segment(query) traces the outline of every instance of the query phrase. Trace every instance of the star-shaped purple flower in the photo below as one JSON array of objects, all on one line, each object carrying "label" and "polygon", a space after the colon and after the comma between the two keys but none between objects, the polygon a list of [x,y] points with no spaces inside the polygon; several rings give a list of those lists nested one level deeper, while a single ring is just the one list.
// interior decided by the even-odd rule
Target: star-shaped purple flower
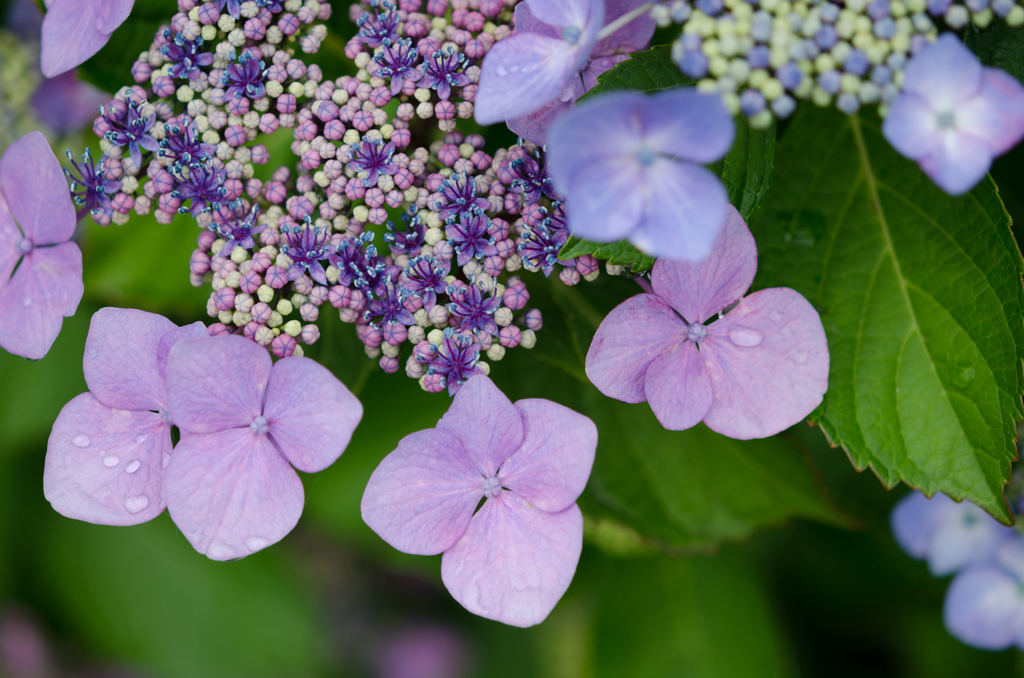
[{"label": "star-shaped purple flower", "polygon": [[[628,58],[629,53],[645,49],[653,35],[656,25],[647,13],[634,19],[597,42],[578,73],[572,75],[560,93],[535,111],[507,120],[508,127],[521,137],[541,146],[547,144],[547,133],[556,118],[571,109],[577,100],[596,85],[597,77]],[[516,33],[557,37],[551,26],[537,19],[530,11],[530,3],[523,3],[516,8]],[[605,25],[613,23],[621,17],[645,4],[645,0],[607,0],[605,10]]]},{"label": "star-shaped purple flower", "polygon": [[239,99],[244,97],[253,100],[261,98],[265,95],[264,77],[265,62],[256,60],[249,51],[243,53],[238,62],[228,64],[221,83],[226,87],[225,96],[229,98]]},{"label": "star-shaped purple flower", "polygon": [[398,29],[401,19],[390,3],[384,2],[380,5],[384,8],[384,12],[365,13],[358,19],[357,24],[359,26],[358,39],[366,45],[373,48],[383,45],[385,41],[395,42],[398,37]]},{"label": "star-shaped purple flower", "polygon": [[429,374],[436,374],[443,378],[450,396],[455,396],[467,380],[474,375],[482,375],[483,371],[477,366],[481,347],[470,334],[454,334],[450,329],[445,331],[445,337],[426,369]]},{"label": "star-shaped purple flower", "polygon": [[83,63],[101,49],[109,40],[114,31],[128,18],[135,0],[51,0],[47,5],[47,10],[42,24],[41,39],[41,69],[47,78],[53,78]]},{"label": "star-shaped purple flower", "polygon": [[423,308],[429,309],[436,305],[437,295],[446,292],[448,284],[444,279],[450,274],[451,266],[451,261],[437,261],[434,257],[426,256],[416,258],[410,261],[410,265],[403,273],[403,286],[423,301]]},{"label": "star-shaped purple flower", "polygon": [[596,242],[613,242],[628,238],[638,249],[657,257],[694,261],[706,258],[725,219],[728,196],[719,178],[701,165],[722,159],[731,147],[734,134],[734,123],[718,94],[699,93],[692,89],[673,89],[652,96],[636,93],[616,93],[600,96],[561,116],[552,128],[547,151],[548,170],[558,192],[564,196],[569,228],[573,235]]},{"label": "star-shaped purple flower", "polygon": [[375,328],[384,325],[402,324],[407,326],[416,324],[414,317],[404,306],[406,300],[410,292],[405,287],[397,287],[389,282],[385,286],[383,293],[369,302],[368,308],[364,314],[364,319],[370,321]]},{"label": "star-shaped purple flower", "polygon": [[171,518],[194,547],[216,561],[244,557],[282,539],[293,529],[301,514],[304,501],[303,485],[293,468],[312,474],[330,466],[343,452],[362,416],[362,405],[327,369],[305,357],[287,357],[274,364],[266,349],[239,336],[221,336],[177,343],[170,351],[167,369],[167,400],[170,419],[184,432],[165,471],[164,492]]},{"label": "star-shaped purple flower", "polygon": [[395,149],[394,141],[386,143],[381,139],[372,139],[368,137],[364,137],[362,142],[353,145],[353,159],[347,164],[348,168],[356,172],[366,171],[368,175],[362,181],[363,186],[368,188],[376,185],[380,174],[395,175],[399,169],[398,165],[391,160]]},{"label": "star-shaped purple flower", "polygon": [[[199,38],[195,41],[186,40],[180,32],[175,37],[173,42],[166,44],[161,48],[161,52],[169,63],[174,64],[167,74],[172,78],[180,78],[191,80],[199,78],[202,73],[201,69],[210,66],[213,62],[213,54],[209,52],[199,52],[199,48],[203,43],[203,39]],[[169,29],[165,33],[165,37],[169,37]]]},{"label": "star-shaped purple flower", "polygon": [[596,44],[598,33],[604,24],[605,8],[604,0],[527,0],[516,7],[517,32],[495,44],[488,52],[483,62],[475,105],[475,119],[483,126],[531,114],[558,97],[569,84],[571,78],[583,68]]},{"label": "star-shaped purple flower", "polygon": [[958,195],[969,190],[988,173],[993,158],[1010,150],[1024,135],[1024,86],[1000,69],[984,67],[953,33],[945,33],[934,43],[913,56],[906,67],[902,94],[893,102],[883,125],[883,135],[903,155],[918,162],[926,174],[947,193]]},{"label": "star-shaped purple flower", "polygon": [[307,272],[317,282],[323,285],[328,284],[325,270],[320,262],[328,257],[330,249],[330,235],[326,228],[312,225],[306,216],[306,223],[302,225],[289,226],[285,225],[281,227],[281,233],[285,236],[286,244],[282,245],[281,251],[294,261],[287,271],[289,281],[294,281]]},{"label": "star-shaped purple flower", "polygon": [[419,87],[424,88],[435,89],[438,93],[439,98],[445,102],[449,99],[452,87],[461,87],[470,83],[469,77],[461,71],[465,65],[465,55],[456,51],[453,47],[449,46],[434,52],[430,59],[425,60],[420,66],[423,76],[419,83]]},{"label": "star-shaped purple flower", "polygon": [[209,228],[227,241],[217,255],[221,257],[230,257],[235,248],[239,246],[249,251],[255,247],[255,236],[265,230],[266,224],[257,224],[256,222],[260,209],[258,205],[254,205],[249,213],[244,216],[240,216],[233,210],[218,210]]},{"label": "star-shaped purple flower", "polygon": [[491,208],[488,200],[477,196],[477,191],[475,179],[463,173],[453,175],[443,181],[440,187],[440,192],[445,201],[438,201],[435,205],[441,219],[447,220],[454,217],[464,215],[468,216]]},{"label": "star-shaped purple flower", "polygon": [[402,220],[406,228],[402,231],[396,230],[393,222],[389,220],[386,224],[387,231],[383,237],[392,254],[405,254],[414,255],[419,254],[425,241],[426,227],[420,218],[414,213],[407,212],[402,214]]},{"label": "star-shaped purple flower", "polygon": [[[591,420],[556,403],[539,398],[510,402],[486,376],[475,376],[466,383],[436,427],[411,434],[374,470],[360,503],[364,521],[387,542],[400,551],[420,555],[442,554],[441,577],[453,597],[472,613],[524,628],[543,622],[571,583],[582,548],[583,519],[576,502],[590,475],[597,443],[597,429]],[[486,500],[479,511],[475,510],[481,499]]]},{"label": "star-shaped purple flower", "polygon": [[70,518],[108,525],[134,525],[156,518],[164,509],[163,471],[172,454],[171,421],[168,416],[165,383],[168,352],[177,341],[208,337],[206,328],[199,322],[180,328],[162,316],[131,309],[105,308],[93,314],[82,366],[89,391],[73,399],[63,408],[54,425],[48,443],[43,481],[44,494],[56,511]]},{"label": "star-shaped purple flower", "polygon": [[179,213],[190,213],[194,217],[200,213],[219,208],[227,192],[223,185],[226,178],[226,170],[219,169],[195,162],[187,167],[187,174],[184,167],[178,166],[172,167],[173,173],[179,184],[171,195],[183,201],[192,200],[191,208],[179,207]]},{"label": "star-shaped purple flower", "polygon": [[104,212],[108,213],[112,210],[110,196],[118,192],[122,186],[119,181],[105,178],[104,158],[97,164],[92,157],[88,147],[82,156],[81,166],[75,161],[70,151],[67,152],[67,158],[72,164],[77,176],[65,168],[64,173],[71,181],[71,190],[75,204],[81,206],[75,215],[78,221],[88,213],[98,215]]},{"label": "star-shaped purple flower", "polygon": [[389,39],[382,44],[382,49],[374,55],[373,60],[377,66],[376,73],[377,77],[390,80],[390,91],[392,96],[398,96],[405,81],[417,82],[423,77],[423,73],[416,67],[419,61],[418,51],[411,47],[411,39],[405,38],[392,43]]},{"label": "star-shaped purple flower", "polygon": [[460,331],[478,330],[493,335],[498,335],[498,327],[493,318],[495,311],[501,306],[502,300],[494,295],[487,298],[476,284],[469,284],[466,288],[451,286],[447,289],[452,302],[446,306],[451,314],[462,319],[459,325]]},{"label": "star-shaped purple flower", "polygon": [[142,156],[140,148],[150,151],[160,151],[160,143],[149,133],[155,123],[155,112],[145,117],[140,111],[139,103],[130,98],[125,102],[116,100],[99,110],[111,129],[103,136],[109,141],[119,147],[128,146],[130,156],[133,162],[137,167],[141,167],[142,161]]},{"label": "star-shaped purple flower", "polygon": [[552,273],[556,263],[569,264],[558,259],[558,254],[568,240],[569,234],[565,223],[564,212],[560,203],[554,202],[550,212],[545,208],[539,208],[546,217],[531,225],[523,232],[522,241],[519,247],[519,251],[528,270],[541,270],[547,278]]},{"label": "star-shaped purple flower", "polygon": [[42,133],[32,132],[7,148],[0,160],[0,347],[12,353],[33,359],[40,359],[46,355],[61,330],[63,318],[73,316],[83,295],[81,250],[71,239],[75,232],[76,220],[75,210],[62,169]]},{"label": "star-shaped purple flower", "polygon": [[170,159],[177,163],[188,165],[194,162],[204,162],[215,154],[217,145],[202,142],[197,124],[187,116],[178,124],[167,124],[163,125],[168,136],[159,142],[160,148],[159,155]]},{"label": "star-shaped purple flower", "polygon": [[451,221],[446,227],[448,238],[456,253],[459,266],[463,266],[474,258],[481,259],[486,256],[497,254],[494,238],[488,232],[489,221],[483,213],[478,210],[472,214],[461,213],[459,222]]},{"label": "star-shaped purple flower", "polygon": [[[616,307],[600,325],[586,357],[586,374],[602,393],[625,402],[649,402],[657,418],[668,430],[688,429],[703,420],[709,428],[732,438],[744,439],[769,437],[799,422],[820,404],[828,385],[829,357],[825,334],[818,313],[799,293],[787,288],[765,289],[744,297],[756,273],[757,255],[754,240],[738,212],[730,206],[728,219],[715,242],[711,255],[699,264],[658,259],[652,273],[653,294],[639,294]],[[717,315],[732,307],[723,317]]]}]

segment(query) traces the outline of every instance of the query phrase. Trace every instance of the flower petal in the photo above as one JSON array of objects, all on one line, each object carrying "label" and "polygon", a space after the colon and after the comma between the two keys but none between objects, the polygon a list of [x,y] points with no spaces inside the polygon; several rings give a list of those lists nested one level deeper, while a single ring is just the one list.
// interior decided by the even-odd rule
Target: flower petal
[{"label": "flower petal", "polygon": [[278,362],[271,370],[263,412],[269,423],[271,436],[287,459],[298,469],[305,472],[317,472],[331,465],[344,451],[364,412],[361,403],[331,372],[311,359],[300,357],[289,357]]},{"label": "flower petal", "polygon": [[999,68],[984,68],[982,86],[978,95],[956,109],[955,118],[957,127],[980,139],[984,139],[994,154],[998,155],[1008,151],[1016,145],[1024,134],[1024,86]]},{"label": "flower petal", "polygon": [[713,244],[727,216],[728,196],[720,180],[706,168],[658,158],[644,173],[647,189],[644,216],[638,228],[630,237],[630,241],[639,249],[654,256],[698,262],[709,255]]},{"label": "flower petal", "polygon": [[558,96],[576,69],[579,56],[579,49],[567,42],[529,33],[510,35],[494,45],[484,59],[475,102],[475,118],[480,124],[487,125],[530,114]]},{"label": "flower petal", "polygon": [[700,347],[710,374],[714,393],[714,402],[704,421],[713,430],[733,438],[744,439],[767,437],[794,425],[812,412],[821,402],[828,386],[829,356],[826,338],[818,312],[798,293],[786,287],[759,291],[745,298],[725,316],[707,327],[708,338]]},{"label": "flower petal", "polygon": [[575,502],[585,487],[593,464],[598,438],[597,428],[589,418],[557,403],[542,399],[526,399],[515,402],[515,406],[522,418],[525,434],[520,448],[504,462],[499,472],[500,484],[522,497],[536,508],[551,513],[563,511]]},{"label": "flower petal", "polygon": [[48,78],[54,77],[79,65],[98,52],[107,42],[116,28],[122,24],[131,11],[134,0],[54,0],[50,4],[42,25],[41,69]]},{"label": "flower petal", "polygon": [[463,535],[483,494],[482,477],[472,463],[460,440],[447,431],[429,429],[416,432],[402,439],[397,448],[384,459],[371,476],[361,501],[361,511],[364,522],[388,543],[400,551],[420,555],[435,555],[448,549]]},{"label": "flower petal", "polygon": [[477,375],[467,381],[455,396],[449,409],[438,423],[437,430],[448,432],[462,441],[472,464],[483,477],[492,477],[505,460],[522,445],[524,429],[519,412],[508,398],[485,375]]},{"label": "flower petal", "polygon": [[506,120],[508,128],[518,136],[539,146],[547,145],[548,132],[551,126],[559,116],[573,109],[572,101],[563,101],[559,98],[556,98],[530,114]]},{"label": "flower petal", "polygon": [[[257,435],[247,428],[184,436],[175,449],[165,473],[165,496],[171,518],[196,550],[215,560],[237,559],[258,551],[280,540],[294,528],[302,512],[304,501],[303,487],[298,475],[264,435]],[[172,350],[171,369],[173,373],[175,356]]]},{"label": "flower petal", "polygon": [[75,243],[65,243],[57,246],[36,249],[24,258],[6,287],[0,289],[0,347],[12,353],[32,359],[40,359],[46,355],[61,330],[63,318],[73,316],[83,295],[81,251]]},{"label": "flower petal", "polygon": [[[638,17],[597,43],[592,53],[592,60],[597,60],[598,57],[615,53],[622,54],[645,49],[653,36],[657,25],[648,12]],[[645,4],[646,0],[608,0],[605,5],[605,14],[604,25],[609,24],[629,12]],[[517,31],[519,26],[517,14]]]},{"label": "flower petal", "polygon": [[967,570],[956,577],[947,592],[943,612],[944,622],[950,633],[960,641],[977,648],[992,650],[1001,650],[1011,646],[1024,628],[1024,602],[1018,581],[1008,573],[991,565],[980,565]]},{"label": "flower petal", "polygon": [[907,554],[917,559],[925,559],[930,549],[933,533],[943,514],[943,505],[954,502],[945,495],[938,492],[930,501],[922,492],[914,491],[902,498],[893,509],[890,518],[890,524],[896,541]]},{"label": "flower petal", "polygon": [[2,191],[0,191],[0,290],[6,285],[21,256],[15,248],[22,236],[16,224],[5,199]]},{"label": "flower petal", "polygon": [[938,186],[951,195],[960,195],[968,191],[984,178],[990,168],[994,153],[985,140],[964,132],[946,131],[939,139],[931,154],[920,159],[919,164],[924,171]]},{"label": "flower petal", "polygon": [[256,417],[260,416],[264,395],[270,376],[272,361],[267,351],[255,343],[238,336],[219,336],[178,343],[171,348],[167,364],[167,409],[174,424],[183,430],[193,433],[209,433],[235,427],[249,426]]},{"label": "flower petal", "polygon": [[596,23],[598,27],[603,26],[604,12],[604,0],[526,0],[526,4],[535,18],[540,21],[558,28],[569,27],[574,27],[581,30]]},{"label": "flower petal", "polygon": [[83,368],[86,382],[97,400],[109,407],[126,410],[138,411],[163,409],[166,403],[164,380],[158,369],[158,346],[164,335],[177,329],[174,323],[159,315],[134,309],[102,308],[93,315],[86,344]]},{"label": "flower petal", "polygon": [[907,158],[917,160],[930,154],[937,144],[941,133],[937,125],[937,116],[926,99],[916,92],[904,92],[894,100],[882,126],[883,135],[896,150]]},{"label": "flower petal", "polygon": [[549,24],[538,19],[530,10],[531,3],[527,2],[521,2],[514,7],[515,27],[515,32],[520,34],[529,33],[534,33],[545,37],[549,37],[553,39],[560,40],[561,36],[559,29]]},{"label": "flower petal", "polygon": [[160,338],[157,348],[157,363],[158,371],[162,380],[166,380],[167,372],[167,362],[171,348],[178,342],[206,338],[210,336],[206,327],[202,322],[198,321],[189,325],[174,328],[166,333]]},{"label": "flower petal", "polygon": [[496,499],[487,501],[471,521],[464,535],[442,558],[442,579],[452,596],[470,612],[514,626],[527,627],[543,622],[565,592],[572,580],[582,548],[583,521],[581,512],[575,504],[560,513],[548,513],[533,507],[513,493],[503,493]]},{"label": "flower petal", "polygon": [[693,342],[688,341],[678,348],[655,359],[648,368],[645,379],[645,393],[655,415],[661,424],[668,430],[684,430],[692,427],[704,419],[711,407],[714,399],[712,383],[709,372],[701,353]]},{"label": "flower petal", "polygon": [[646,98],[646,104],[642,110],[641,123],[648,145],[659,153],[700,164],[714,162],[724,157],[731,147],[735,133],[735,124],[718,93],[699,92],[692,88],[678,88],[659,93]]},{"label": "flower petal", "polygon": [[105,406],[89,392],[75,397],[63,408],[54,425],[48,442],[43,481],[44,495],[57,512],[71,518],[106,525],[133,525],[148,521],[160,514],[165,507],[162,491],[162,472],[164,459],[172,450],[171,430],[156,414],[149,412],[130,412]]},{"label": "flower petal", "polygon": [[976,56],[967,49],[954,33],[946,33],[916,54],[906,65],[903,90],[917,93],[926,99],[937,112],[951,110],[973,97],[982,85],[982,67]]},{"label": "flower petal", "polygon": [[651,277],[653,289],[689,322],[703,323],[739,300],[752,284],[757,268],[757,251],[754,239],[739,213],[733,206],[729,204],[727,217],[716,238],[710,256],[697,263],[660,259],[655,262]]},{"label": "flower petal", "polygon": [[37,246],[64,243],[74,235],[76,223],[75,209],[64,173],[44,136],[36,130],[21,138],[7,149],[0,160],[0,185],[12,213],[25,236]]}]

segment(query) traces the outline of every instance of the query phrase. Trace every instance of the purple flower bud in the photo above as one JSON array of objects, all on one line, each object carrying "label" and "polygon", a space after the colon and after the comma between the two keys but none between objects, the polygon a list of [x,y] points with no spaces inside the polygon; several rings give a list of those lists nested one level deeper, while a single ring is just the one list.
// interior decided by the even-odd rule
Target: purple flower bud
[{"label": "purple flower bud", "polygon": [[534,331],[539,331],[542,327],[542,312],[538,309],[534,308],[527,311],[524,317],[525,324],[527,328]]}]

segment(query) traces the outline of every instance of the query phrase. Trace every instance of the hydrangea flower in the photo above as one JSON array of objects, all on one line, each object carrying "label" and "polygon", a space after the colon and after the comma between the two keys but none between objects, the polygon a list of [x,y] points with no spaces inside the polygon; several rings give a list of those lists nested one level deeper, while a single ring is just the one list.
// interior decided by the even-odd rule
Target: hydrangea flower
[{"label": "hydrangea flower", "polygon": [[983,510],[968,501],[956,502],[940,492],[930,500],[921,492],[915,492],[903,498],[895,507],[891,515],[891,527],[898,543],[911,557],[927,560],[929,569],[934,576],[945,576],[961,570],[969,565],[989,558],[1000,540],[1014,533],[1013,529],[1002,525]]},{"label": "hydrangea flower", "polygon": [[81,252],[77,244],[70,242],[76,227],[75,209],[60,165],[42,134],[34,131],[8,147],[0,161],[0,347],[12,353],[37,360],[46,355],[61,330],[63,319],[74,314],[84,293]]},{"label": "hydrangea flower", "polygon": [[177,343],[168,354],[167,397],[169,417],[183,433],[165,473],[164,490],[170,516],[193,546],[215,561],[244,557],[280,540],[293,529],[301,514],[304,501],[303,486],[293,467],[305,472],[317,472],[331,465],[343,452],[362,416],[362,405],[326,368],[305,357],[287,357],[274,364],[268,352],[257,344],[238,336],[221,336]]},{"label": "hydrangea flower", "polygon": [[993,158],[1010,150],[1024,135],[1024,87],[1001,69],[984,67],[955,35],[947,33],[914,56],[906,67],[903,92],[893,103],[883,125],[884,136],[901,154],[919,163],[924,172],[947,193],[958,195],[969,190],[987,174]]},{"label": "hydrangea flower", "polygon": [[41,69],[46,77],[52,78],[76,67],[98,52],[108,41],[113,33],[127,18],[133,8],[134,0],[50,0],[47,4],[47,10],[42,24],[41,41]]},{"label": "hydrangea flower", "polygon": [[[455,599],[472,613],[524,628],[544,621],[572,580],[582,547],[582,515],[575,502],[589,478],[597,443],[597,429],[588,418],[560,405],[543,399],[524,399],[513,404],[486,376],[474,376],[464,385],[436,427],[407,435],[373,472],[360,504],[364,521],[387,542],[402,552],[420,555],[442,554],[441,578]],[[487,499],[479,511],[475,510],[481,499]]]},{"label": "hydrangea flower", "polygon": [[998,542],[990,560],[971,566],[956,577],[947,592],[944,607],[944,622],[950,633],[962,642],[982,649],[999,650],[1014,646],[1024,650],[1024,541],[1017,535]]},{"label": "hydrangea flower", "polygon": [[108,525],[133,525],[150,520],[162,513],[166,505],[163,489],[163,472],[173,447],[165,388],[168,350],[178,341],[207,337],[206,327],[200,322],[180,328],[162,316],[132,309],[104,308],[93,314],[82,366],[89,391],[73,399],[63,408],[54,425],[48,443],[43,481],[44,495],[56,511],[70,518]]},{"label": "hydrangea flower", "polygon": [[[577,100],[596,85],[597,77],[628,58],[628,54],[645,48],[653,35],[656,26],[654,20],[645,14],[634,19],[597,42],[578,74],[572,75],[564,88],[558,95],[536,110],[526,115],[507,120],[508,127],[519,136],[540,146],[547,144],[547,134],[551,125],[558,116],[572,109]],[[522,3],[516,10],[516,34],[532,33],[557,37],[549,25],[536,19],[530,10],[528,3]],[[610,0],[606,3],[605,20],[606,26],[645,4],[645,0]]]},{"label": "hydrangea flower", "polygon": [[614,93],[595,98],[559,118],[553,126],[547,150],[548,170],[559,193],[564,196],[569,228],[573,235],[596,242],[613,242],[627,238],[642,251],[657,257],[695,261],[706,257],[725,218],[729,198],[719,179],[702,165],[722,158],[733,144],[734,124],[719,95],[699,93],[691,89],[677,89],[650,96],[637,93]]},{"label": "hydrangea flower", "polygon": [[703,421],[713,430],[736,439],[769,437],[799,422],[819,405],[828,386],[829,354],[825,335],[818,313],[799,293],[787,288],[764,289],[744,297],[756,274],[757,258],[754,240],[738,212],[732,206],[710,256],[698,264],[658,259],[652,273],[653,294],[639,294],[616,307],[599,326],[586,358],[586,374],[602,393],[625,402],[649,402],[659,421],[668,429],[683,430]]},{"label": "hydrangea flower", "polygon": [[517,32],[495,44],[488,52],[483,62],[475,105],[475,119],[483,126],[531,114],[558,97],[568,85],[571,78],[583,68],[596,44],[598,33],[604,23],[605,8],[603,0],[527,0],[515,7],[516,23],[527,27],[528,32]]}]

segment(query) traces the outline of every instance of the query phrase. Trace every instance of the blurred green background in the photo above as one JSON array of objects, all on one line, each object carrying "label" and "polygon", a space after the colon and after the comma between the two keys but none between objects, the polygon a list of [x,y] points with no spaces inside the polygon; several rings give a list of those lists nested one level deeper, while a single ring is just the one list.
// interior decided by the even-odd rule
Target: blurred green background
[{"label": "blurred green background", "polygon": [[[366,415],[346,453],[331,469],[304,477],[308,499],[301,523],[285,541],[240,562],[218,563],[196,553],[165,514],[149,524],[128,528],[97,526],[62,518],[43,499],[41,480],[47,437],[61,406],[86,389],[80,365],[90,316],[102,306],[130,306],[163,314],[179,324],[203,319],[207,291],[189,286],[187,265],[198,231],[187,216],[168,226],[135,216],[128,226],[102,228],[85,219],[78,234],[85,258],[86,297],[45,360],[31,362],[0,352],[0,675],[22,678],[67,676],[468,678],[474,676],[560,678],[905,677],[1024,676],[1020,653],[976,651],[952,639],[942,627],[941,608],[946,585],[899,551],[888,529],[888,512],[904,490],[886,492],[874,476],[856,474],[842,451],[829,449],[820,432],[802,425],[772,441],[739,444],[702,428],[678,435],[660,430],[646,406],[624,406],[605,399],[579,377],[590,334],[605,312],[638,289],[632,281],[605,276],[574,289],[538,276],[523,276],[546,321],[533,351],[518,349],[493,366],[492,376],[511,398],[546,397],[585,412],[597,420],[602,438],[595,474],[580,503],[588,516],[586,543],[575,581],[547,621],[529,630],[512,628],[470,615],[449,597],[439,578],[439,558],[410,557],[392,550],[362,523],[357,506],[370,472],[404,435],[433,425],[451,402],[444,395],[428,395],[403,374],[385,375],[365,356],[351,326],[324,320],[322,340],[311,351],[363,400]],[[137,0],[132,18],[81,75],[109,91],[128,81],[130,63],[175,8],[169,0]],[[31,62],[15,68],[15,55],[31,52],[34,33],[19,23],[0,35],[0,99],[13,126],[36,127],[26,102],[34,85]],[[1010,214],[1024,216],[1024,150],[1000,158],[993,172]],[[341,50],[354,29],[339,3],[318,62],[334,78],[350,69]],[[97,143],[88,133],[49,136],[57,153]],[[632,498],[626,521],[613,508],[624,497]],[[20,3],[0,1],[1,18]],[[504,133],[490,143],[509,144]]]}]

